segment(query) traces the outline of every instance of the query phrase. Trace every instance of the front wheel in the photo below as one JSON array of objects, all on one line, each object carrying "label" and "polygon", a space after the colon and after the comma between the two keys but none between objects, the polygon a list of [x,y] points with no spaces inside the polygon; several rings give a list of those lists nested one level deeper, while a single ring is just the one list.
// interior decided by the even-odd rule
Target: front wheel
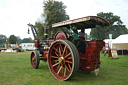
[{"label": "front wheel", "polygon": [[30,59],[31,63],[31,66],[36,69],[38,68],[40,62],[39,58],[39,54],[38,54],[37,50],[36,50],[32,52],[31,55]]},{"label": "front wheel", "polygon": [[79,62],[80,62],[79,58],[80,60],[79,55],[77,49],[74,44],[73,45],[70,41],[64,40],[58,40],[54,42],[53,43],[50,48],[49,50],[48,57],[48,62],[49,68],[54,77],[61,80],[67,80],[74,76],[78,70],[79,68]]}]

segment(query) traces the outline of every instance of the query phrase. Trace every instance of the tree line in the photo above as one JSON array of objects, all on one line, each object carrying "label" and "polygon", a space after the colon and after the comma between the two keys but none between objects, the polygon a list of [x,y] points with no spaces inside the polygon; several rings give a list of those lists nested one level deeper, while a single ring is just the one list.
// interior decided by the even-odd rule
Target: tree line
[{"label": "tree line", "polygon": [[109,39],[109,34],[112,34],[112,38],[114,39],[118,37],[120,35],[124,34],[128,34],[128,30],[124,24],[123,26],[123,23],[120,18],[119,16],[115,15],[111,12],[107,13],[105,13],[101,12],[96,15],[98,16],[105,19],[105,20],[109,21],[110,25],[111,26],[103,27],[99,28],[101,29],[96,28],[92,29],[91,30],[90,34],[91,38],[102,39]]},{"label": "tree line", "polygon": [[28,38],[21,39],[19,36],[11,35],[7,38],[6,35],[4,35],[0,34],[0,46],[7,41],[11,44],[15,44],[18,43],[16,44],[27,43],[33,43],[32,37],[31,39],[30,37]]}]

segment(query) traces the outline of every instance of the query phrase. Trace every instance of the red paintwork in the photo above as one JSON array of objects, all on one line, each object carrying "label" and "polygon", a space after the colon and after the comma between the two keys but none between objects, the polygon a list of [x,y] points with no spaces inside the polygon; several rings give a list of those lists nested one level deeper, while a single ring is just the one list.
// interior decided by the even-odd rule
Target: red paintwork
[{"label": "red paintwork", "polygon": [[57,32],[54,38],[54,40],[59,40],[59,39],[63,40],[67,40],[66,34],[63,32]]},{"label": "red paintwork", "polygon": [[44,58],[47,59],[47,55],[49,48],[51,45],[53,41],[61,39],[62,40],[67,40],[66,34],[63,32],[57,32],[55,35],[54,40],[48,40],[49,44],[45,46],[44,47]]},{"label": "red paintwork", "polygon": [[39,41],[37,40],[36,40],[34,42],[36,49],[39,45]]},{"label": "red paintwork", "polygon": [[49,48],[54,40],[48,40],[49,44],[48,43],[49,46]]},{"label": "red paintwork", "polygon": [[[87,71],[91,71],[95,69],[100,67],[100,52],[105,44],[103,41],[104,40],[96,40],[92,41],[87,41],[86,46],[86,53],[83,55],[80,54],[79,47],[78,49],[80,56],[80,70]],[[58,32],[55,36],[54,40],[53,40],[49,42],[49,46],[44,48],[45,52],[44,50],[44,58],[47,59],[47,54],[50,46],[52,42],[53,41],[61,39],[62,40],[67,40],[67,38],[65,34],[66,33],[60,32]]]},{"label": "red paintwork", "polygon": [[104,46],[105,43],[101,40],[97,40],[95,41],[88,41],[88,45],[86,42],[86,47],[87,45],[86,49],[86,53],[83,55],[80,54],[80,70],[87,71],[91,71],[99,67],[100,67],[100,51],[101,51],[103,46]]},{"label": "red paintwork", "polygon": [[42,58],[47,59],[48,55],[48,51],[44,51],[44,57]]},{"label": "red paintwork", "polygon": [[61,39],[62,40],[67,40],[66,34],[63,32],[57,32],[55,35],[54,40],[48,40],[49,43],[48,46],[44,46],[44,59],[47,59],[49,47],[50,47],[53,41]]},{"label": "red paintwork", "polygon": [[44,59],[47,59],[48,55],[48,51],[49,49],[48,45],[45,45],[44,48]]}]

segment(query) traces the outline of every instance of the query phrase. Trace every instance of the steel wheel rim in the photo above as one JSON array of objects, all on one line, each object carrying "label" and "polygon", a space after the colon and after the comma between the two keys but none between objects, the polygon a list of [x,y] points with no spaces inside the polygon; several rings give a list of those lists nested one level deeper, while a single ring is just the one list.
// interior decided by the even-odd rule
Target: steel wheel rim
[{"label": "steel wheel rim", "polygon": [[52,73],[56,78],[61,79],[65,79],[67,78],[71,75],[72,71],[73,67],[74,69],[74,59],[71,57],[73,56],[72,51],[69,46],[64,43],[60,42],[56,42],[58,43],[54,43],[51,48],[49,52],[48,63],[49,63],[49,67]]}]

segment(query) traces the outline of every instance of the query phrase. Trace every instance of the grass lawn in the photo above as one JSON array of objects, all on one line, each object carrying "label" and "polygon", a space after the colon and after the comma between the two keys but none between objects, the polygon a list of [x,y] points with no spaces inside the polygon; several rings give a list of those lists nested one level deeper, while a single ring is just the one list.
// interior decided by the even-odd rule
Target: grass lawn
[{"label": "grass lawn", "polygon": [[33,69],[30,64],[30,52],[21,52],[17,53],[0,53],[0,85],[128,85],[128,55],[122,56],[120,54],[119,59],[114,59],[106,57],[101,54],[101,59],[102,63],[100,69],[100,73],[96,77],[94,71],[91,71],[93,72],[87,74],[85,73],[78,72],[71,80],[67,81],[63,81],[55,79],[50,72],[48,67],[47,63],[46,63],[42,61],[40,63],[39,69]]}]

